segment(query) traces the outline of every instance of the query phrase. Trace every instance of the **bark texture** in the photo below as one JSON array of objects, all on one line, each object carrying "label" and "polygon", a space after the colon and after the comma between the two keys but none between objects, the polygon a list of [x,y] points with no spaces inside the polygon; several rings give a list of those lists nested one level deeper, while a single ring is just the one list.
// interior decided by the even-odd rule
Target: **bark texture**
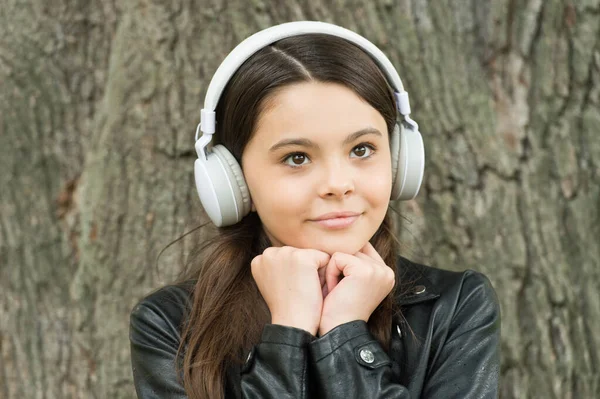
[{"label": "bark texture", "polygon": [[425,185],[416,200],[397,205],[404,216],[400,233],[405,256],[443,268],[480,270],[491,278],[503,307],[503,337],[502,398],[599,398],[600,394],[600,146],[600,0],[490,0],[264,1],[260,0],[150,1],[82,1],[2,0],[0,18],[0,398],[135,398],[129,360],[128,315],[136,300],[175,276],[186,254],[203,233],[194,233],[167,250],[156,265],[157,252],[197,223],[205,221],[193,183],[193,138],[207,84],[220,62],[235,45],[249,34],[277,23],[305,19],[332,22],[357,31],[376,43],[396,65],[412,100],[413,113],[424,135],[427,156]]}]

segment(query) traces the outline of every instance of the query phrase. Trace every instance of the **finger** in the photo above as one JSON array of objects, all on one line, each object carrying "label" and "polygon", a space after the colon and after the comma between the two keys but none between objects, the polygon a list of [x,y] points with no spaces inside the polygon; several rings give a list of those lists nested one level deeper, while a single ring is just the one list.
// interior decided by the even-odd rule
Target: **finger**
[{"label": "finger", "polygon": [[326,271],[326,267],[319,267],[318,271],[319,281],[322,288],[325,284],[326,286],[326,277],[325,275]]},{"label": "finger", "polygon": [[329,291],[327,285],[326,277],[325,275],[327,267],[331,257],[329,254],[316,250],[310,250],[311,252],[314,251],[314,253],[310,255],[315,257],[313,258],[316,260],[318,277],[322,290],[322,297],[325,298]]},{"label": "finger", "polygon": [[262,257],[262,255],[257,255],[259,256],[254,257],[251,262],[251,269],[253,276],[256,272],[256,271],[260,264]]},{"label": "finger", "polygon": [[326,281],[330,292],[338,284],[342,277],[352,274],[352,272],[362,261],[352,255],[341,253],[335,253],[329,262],[326,269]]},{"label": "finger", "polygon": [[379,263],[371,257],[361,252],[357,252],[354,256],[364,261],[370,263],[368,264]]},{"label": "finger", "polygon": [[368,256],[363,253],[360,252],[356,254],[356,257],[360,258],[366,262],[376,270],[379,272],[383,272],[388,273],[390,270],[392,274],[395,274],[393,270],[388,266],[384,263],[380,263]]},{"label": "finger", "polygon": [[385,262],[380,255],[375,249],[369,241],[365,245],[359,252],[364,254],[376,261],[385,264]]},{"label": "finger", "polygon": [[354,256],[364,261],[370,265],[374,265],[376,267],[387,267],[387,265],[382,261],[376,260],[378,259],[373,259],[372,257],[365,254],[361,252],[357,252]]},{"label": "finger", "polygon": [[319,270],[326,267],[330,259],[330,255],[324,252],[318,250],[312,249],[300,249],[304,254],[308,255],[311,260],[314,261],[314,264],[317,268]]},{"label": "finger", "polygon": [[321,286],[322,290],[322,294],[323,300],[328,295],[329,291],[326,283],[324,281],[322,285]]},{"label": "finger", "polygon": [[262,255],[265,256],[271,256],[278,252],[281,249],[277,247],[268,247],[263,251]]},{"label": "finger", "polygon": [[325,270],[325,281],[327,288],[327,292],[331,292],[340,281],[341,272],[337,268],[335,264],[335,258],[332,256]]}]

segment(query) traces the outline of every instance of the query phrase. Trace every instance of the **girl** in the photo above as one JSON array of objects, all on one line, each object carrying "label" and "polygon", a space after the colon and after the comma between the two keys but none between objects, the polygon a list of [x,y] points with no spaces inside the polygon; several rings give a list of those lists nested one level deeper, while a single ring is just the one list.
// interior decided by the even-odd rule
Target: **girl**
[{"label": "girl", "polygon": [[201,247],[203,255],[195,270],[144,298],[131,312],[130,338],[134,381],[139,398],[493,398],[498,393],[500,317],[498,301],[488,278],[474,271],[450,272],[419,265],[398,256],[389,199],[407,199],[415,196],[421,181],[422,157],[417,125],[409,117],[408,99],[391,64],[374,45],[352,32],[325,23],[296,22],[271,28],[247,39],[228,56],[213,78],[202,114],[203,137],[195,143],[199,156],[195,168],[199,194],[209,217],[219,228],[217,236]]}]

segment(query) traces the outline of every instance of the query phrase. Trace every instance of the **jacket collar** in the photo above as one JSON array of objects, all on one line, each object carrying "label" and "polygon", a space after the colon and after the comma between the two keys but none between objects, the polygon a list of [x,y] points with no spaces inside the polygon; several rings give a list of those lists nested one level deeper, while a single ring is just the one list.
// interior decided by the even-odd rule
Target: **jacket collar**
[{"label": "jacket collar", "polygon": [[406,293],[404,293],[398,296],[397,301],[398,305],[403,306],[413,305],[432,300],[437,299],[440,295],[436,292],[433,291],[433,287],[429,287],[422,285],[417,285]]},{"label": "jacket collar", "polygon": [[397,264],[397,268],[400,275],[400,287],[405,286],[399,290],[396,301],[399,306],[406,306],[413,305],[437,299],[440,296],[438,288],[431,280],[427,278],[423,272],[423,266],[412,262],[405,258],[399,257]]}]

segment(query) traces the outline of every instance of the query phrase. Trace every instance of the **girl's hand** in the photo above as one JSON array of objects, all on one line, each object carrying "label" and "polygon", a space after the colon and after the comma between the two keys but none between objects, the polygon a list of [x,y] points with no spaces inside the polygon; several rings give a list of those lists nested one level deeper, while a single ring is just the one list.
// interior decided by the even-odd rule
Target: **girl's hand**
[{"label": "girl's hand", "polygon": [[355,320],[363,320],[367,322],[372,313],[392,289],[395,283],[395,274],[386,264],[371,244],[367,243],[360,251],[353,255],[341,253],[334,253],[326,266],[325,279],[328,293],[324,301],[318,332],[320,337],[338,325]]},{"label": "girl's hand", "polygon": [[270,310],[272,323],[304,329],[315,336],[320,322],[323,301],[323,287],[325,283],[324,271],[330,259],[330,254],[312,249],[301,249],[290,247],[269,247],[262,254],[255,257],[251,263],[251,270],[258,287]]}]

